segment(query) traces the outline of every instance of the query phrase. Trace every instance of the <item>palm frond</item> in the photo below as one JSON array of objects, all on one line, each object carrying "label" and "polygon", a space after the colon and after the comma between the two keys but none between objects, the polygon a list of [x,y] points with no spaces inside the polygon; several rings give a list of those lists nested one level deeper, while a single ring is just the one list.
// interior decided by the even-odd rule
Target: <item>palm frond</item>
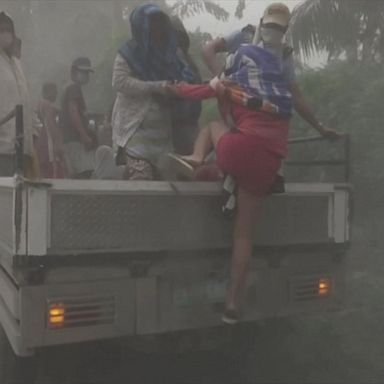
[{"label": "palm frond", "polygon": [[178,0],[171,8],[171,13],[180,17],[180,18],[184,18],[188,17],[205,12],[206,12],[212,15],[217,19],[223,21],[227,21],[229,17],[229,13],[223,8],[219,5],[212,1],[208,0]]},{"label": "palm frond", "polygon": [[342,54],[353,60],[371,61],[384,56],[384,48],[380,42],[381,38],[384,34],[384,0],[306,0],[296,7],[293,14],[291,33],[294,46],[305,56],[309,56],[316,51],[324,50],[332,57]]},{"label": "palm frond", "polygon": [[295,8],[293,13],[291,31],[294,47],[299,50],[307,57],[317,51],[324,50],[328,52],[337,51],[341,46],[345,47],[356,43],[356,35],[358,20],[354,17],[354,13],[346,6],[346,2],[342,0],[306,0]]},{"label": "palm frond", "polygon": [[239,19],[243,17],[243,13],[245,8],[246,8],[246,0],[238,0],[237,9],[236,7],[235,16]]}]

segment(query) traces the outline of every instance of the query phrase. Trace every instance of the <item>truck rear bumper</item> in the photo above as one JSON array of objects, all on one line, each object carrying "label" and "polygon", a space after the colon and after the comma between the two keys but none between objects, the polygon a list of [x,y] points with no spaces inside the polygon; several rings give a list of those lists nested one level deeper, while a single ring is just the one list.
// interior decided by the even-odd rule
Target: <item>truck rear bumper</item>
[{"label": "truck rear bumper", "polygon": [[[128,269],[102,269],[103,277],[89,268],[63,269],[50,272],[44,284],[35,286],[22,286],[7,293],[7,297],[0,301],[0,319],[17,354],[25,355],[40,347],[119,337],[167,333],[220,326],[229,274],[229,254],[217,256],[208,255],[196,257],[179,256],[156,261],[143,276],[133,277]],[[244,309],[243,321],[255,321],[261,319],[303,313],[312,313],[338,310],[342,308],[344,293],[344,271],[345,257],[328,251],[291,252],[281,251],[275,254],[258,252],[253,261]],[[64,317],[58,322],[50,322],[53,315]],[[325,281],[327,291],[321,291],[321,286]],[[64,312],[49,312],[59,308]]]}]

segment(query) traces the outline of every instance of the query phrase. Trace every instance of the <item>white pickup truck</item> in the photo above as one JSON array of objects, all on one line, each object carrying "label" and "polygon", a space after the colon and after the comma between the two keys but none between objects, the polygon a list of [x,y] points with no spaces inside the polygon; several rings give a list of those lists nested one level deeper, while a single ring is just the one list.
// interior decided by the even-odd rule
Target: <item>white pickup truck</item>
[{"label": "white pickup truck", "polygon": [[[221,187],[215,183],[46,180],[35,183],[16,177],[0,179],[0,384],[9,383],[24,370],[23,364],[41,348],[85,341],[127,337],[140,337],[221,327],[221,313],[228,284],[232,222],[221,215]],[[260,319],[303,313],[339,310],[343,304],[346,257],[350,240],[350,188],[348,184],[316,183],[287,183],[285,193],[269,197],[258,225],[255,229],[254,253],[244,313],[244,322],[254,322]]]}]

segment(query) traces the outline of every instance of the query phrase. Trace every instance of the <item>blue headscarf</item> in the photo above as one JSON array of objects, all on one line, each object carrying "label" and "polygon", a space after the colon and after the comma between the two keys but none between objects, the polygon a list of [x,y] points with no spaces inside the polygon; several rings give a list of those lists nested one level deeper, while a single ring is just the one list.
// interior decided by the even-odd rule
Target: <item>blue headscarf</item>
[{"label": "blue headscarf", "polygon": [[[138,77],[142,80],[147,81],[154,81],[173,80],[191,82],[196,82],[196,75],[183,63],[177,55],[177,43],[176,34],[171,24],[170,18],[155,4],[145,4],[135,9],[130,16],[130,21],[132,33],[132,39],[125,44],[119,51],[119,52]],[[166,45],[160,49],[152,45],[150,39],[150,16],[156,14],[164,14],[165,26],[168,30],[168,41]]]}]

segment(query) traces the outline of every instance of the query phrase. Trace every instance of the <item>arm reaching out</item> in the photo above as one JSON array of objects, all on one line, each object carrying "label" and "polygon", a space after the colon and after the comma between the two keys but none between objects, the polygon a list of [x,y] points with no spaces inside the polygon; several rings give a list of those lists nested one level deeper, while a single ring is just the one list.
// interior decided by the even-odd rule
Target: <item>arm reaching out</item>
[{"label": "arm reaching out", "polygon": [[203,100],[212,98],[216,97],[216,93],[214,89],[208,84],[194,85],[190,84],[186,84],[182,84],[172,85],[168,85],[167,88],[170,93],[176,96],[192,100]]},{"label": "arm reaching out", "polygon": [[218,38],[214,40],[209,42],[208,42],[203,46],[202,50],[202,54],[204,61],[210,70],[213,76],[218,76],[222,69],[222,66],[218,60],[217,55],[218,53],[227,51],[226,41],[222,38]]},{"label": "arm reaching out", "polygon": [[344,136],[343,134],[336,131],[332,129],[326,127],[321,123],[317,119],[314,113],[308,103],[305,99],[297,83],[292,83],[290,86],[290,90],[292,94],[293,101],[294,107],[297,113],[323,136],[330,140],[336,140]]}]

